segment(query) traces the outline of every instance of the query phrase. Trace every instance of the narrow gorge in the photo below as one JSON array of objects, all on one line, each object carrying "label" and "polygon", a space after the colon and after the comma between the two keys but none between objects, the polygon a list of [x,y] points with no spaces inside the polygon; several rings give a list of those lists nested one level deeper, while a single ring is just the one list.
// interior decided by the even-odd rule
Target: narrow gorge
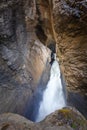
[{"label": "narrow gorge", "polygon": [[74,0],[32,0],[1,0],[0,3],[0,130],[49,130],[83,130],[87,130],[87,66],[87,17],[86,13],[87,9],[87,0],[81,0],[80,1]]}]

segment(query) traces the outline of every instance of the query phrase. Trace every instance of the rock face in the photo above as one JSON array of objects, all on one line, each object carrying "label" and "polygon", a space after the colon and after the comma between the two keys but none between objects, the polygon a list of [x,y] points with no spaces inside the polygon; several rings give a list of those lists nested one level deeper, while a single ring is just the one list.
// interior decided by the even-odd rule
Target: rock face
[{"label": "rock face", "polygon": [[24,1],[16,0],[18,1],[13,0],[3,1],[4,0],[0,1],[0,113],[7,112],[13,112],[23,114],[26,104],[29,100],[30,96],[33,94],[36,89],[42,75],[47,63],[50,56],[50,52],[39,40],[36,35],[35,29],[36,23],[37,25],[36,5],[35,0],[32,1],[28,0]]},{"label": "rock face", "polygon": [[[74,0],[53,0],[53,6],[52,4],[53,10],[53,17],[54,33],[57,45],[57,54],[60,60],[61,69],[65,77],[67,89],[69,92],[68,96],[69,102],[69,103],[73,105],[82,112],[85,116],[87,119],[87,68],[86,70],[87,66],[87,16],[85,12],[87,11],[87,1],[85,0],[76,1]],[[83,108],[81,107],[82,105],[83,107]]]},{"label": "rock face", "polygon": [[73,0],[72,1],[70,0],[53,0],[53,20],[55,32],[58,49],[56,50],[58,50],[57,55],[58,53],[61,63],[61,67],[64,73],[66,81],[67,81],[67,86],[70,91],[78,92],[83,93],[86,97],[87,93],[87,55],[87,16],[85,12],[87,11],[87,2],[84,0],[77,1]]},{"label": "rock face", "polygon": [[0,130],[20,130],[18,129],[23,130],[45,130],[43,129],[48,130],[75,130],[87,130],[87,122],[79,112],[72,108],[67,108],[63,109],[59,111],[57,111],[49,116],[43,121],[40,123],[36,124],[28,120],[23,117],[16,114],[13,114],[9,113],[0,115]]},{"label": "rock face", "polygon": [[[65,77],[67,88],[67,90],[74,93],[78,93],[83,94],[83,100],[87,99],[87,40],[87,16],[85,12],[87,11],[87,4],[86,0],[75,1],[75,0],[34,0],[1,0],[0,3],[0,113],[8,112],[12,112],[24,115],[24,111],[29,102],[30,98],[36,90],[39,85],[43,85],[43,83],[46,83],[49,78],[49,72],[50,68],[49,61],[51,52],[48,48],[57,53],[57,57],[60,59],[60,63],[61,69]],[[1,115],[1,130],[12,129],[27,129],[24,124],[20,122],[22,117],[17,116],[17,117],[11,114]],[[67,121],[68,120],[64,117],[67,120],[63,120],[64,126],[57,127],[57,126],[54,120],[53,121],[55,125],[47,127],[43,126],[44,122],[39,125],[44,129],[44,128],[48,130],[51,129],[57,129],[58,127],[63,130],[68,129],[73,129],[69,123],[69,126],[65,126]],[[32,129],[42,129],[37,125],[27,122],[32,125]],[[5,126],[2,122],[6,120],[12,124],[10,126],[8,122]],[[47,79],[42,76],[45,71],[47,74]],[[78,130],[86,130],[84,126]],[[83,109],[87,110],[87,106]],[[18,122],[18,126],[14,125]],[[78,127],[75,123],[75,127],[78,128]],[[16,120],[18,117],[20,121]],[[73,101],[71,95],[71,99],[73,103]],[[57,115],[61,118],[61,115]],[[11,119],[7,118],[11,116]],[[43,78],[43,82],[42,81],[41,78]],[[74,96],[73,100],[76,97]],[[77,102],[82,105],[79,103],[81,100]],[[48,121],[48,117],[46,120]]]},{"label": "rock face", "polygon": [[36,28],[36,33],[38,37],[43,43],[44,44],[50,48],[54,48],[50,45],[56,43],[56,49],[57,50],[53,49],[57,52],[57,55],[60,60],[61,68],[63,73],[64,73],[67,85],[68,90],[81,93],[82,94],[87,95],[87,68],[86,70],[87,66],[87,50],[86,52],[87,46],[87,37],[86,39],[87,31],[87,16],[85,12],[87,11],[87,2],[84,0],[79,1],[71,0],[73,1],[69,0],[65,1],[66,0],[55,0],[49,1],[51,0],[46,1],[38,0],[36,3],[36,10],[38,17],[38,22]]}]

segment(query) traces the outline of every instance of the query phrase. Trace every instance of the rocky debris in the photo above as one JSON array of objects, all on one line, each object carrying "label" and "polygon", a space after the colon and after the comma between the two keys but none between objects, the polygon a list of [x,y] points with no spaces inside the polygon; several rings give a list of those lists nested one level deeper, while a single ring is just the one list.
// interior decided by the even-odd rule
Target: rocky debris
[{"label": "rocky debris", "polygon": [[64,108],[64,109],[57,111],[53,113],[49,116],[43,121],[39,123],[35,123],[30,121],[23,117],[16,114],[8,113],[7,113],[0,115],[0,130],[20,130],[18,129],[23,130],[55,130],[53,129],[58,130],[84,130],[82,129],[87,130],[87,122],[81,114],[76,110],[72,108]]}]

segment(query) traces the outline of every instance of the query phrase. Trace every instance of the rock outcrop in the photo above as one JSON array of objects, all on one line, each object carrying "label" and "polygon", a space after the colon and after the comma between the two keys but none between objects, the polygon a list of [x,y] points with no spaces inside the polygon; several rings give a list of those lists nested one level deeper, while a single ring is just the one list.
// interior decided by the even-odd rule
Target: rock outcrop
[{"label": "rock outcrop", "polygon": [[[78,109],[87,117],[87,16],[85,12],[87,11],[87,1],[85,0],[76,1],[74,0],[53,0],[52,2],[53,14],[52,12],[53,19],[53,23],[55,39],[57,44],[56,45],[57,54],[60,60],[60,63],[61,69],[65,77],[66,82],[67,90],[69,93],[68,95],[69,103],[73,105]],[[84,107],[81,107],[82,106]]]},{"label": "rock outcrop", "polygon": [[71,91],[83,93],[86,97],[87,95],[87,57],[87,16],[85,12],[87,11],[87,2],[84,0],[77,1],[73,0],[53,0],[53,21],[55,32],[58,49],[56,50],[58,51],[57,53],[60,59],[61,65],[61,67],[64,73],[67,84],[67,88]]},{"label": "rock outcrop", "polygon": [[[87,50],[86,52],[87,46],[87,37],[86,39],[87,31],[87,16],[85,12],[87,11],[87,2],[84,0],[78,1],[72,0],[49,0],[45,1],[40,0],[36,1],[36,10],[38,18],[38,21],[36,27],[36,33],[41,42],[50,48],[54,50],[57,54],[57,55],[60,60],[61,69],[64,75],[65,75],[66,83],[68,90],[81,93],[82,94],[86,96],[87,94],[87,68],[86,70],[87,66]],[[54,47],[51,46],[52,44],[56,46],[56,49],[53,49]]]},{"label": "rock outcrop", "polygon": [[17,1],[13,0],[3,1],[4,0],[0,1],[0,113],[7,112],[13,112],[17,113],[22,114],[24,113],[25,107],[30,97],[35,91],[43,73],[45,69],[46,68],[50,68],[46,65],[49,60],[50,56],[50,51],[41,43],[36,35],[35,29],[36,23],[37,25],[36,5],[35,0],[32,1],[28,0],[24,1],[18,0]]},{"label": "rock outcrop", "polygon": [[84,118],[79,112],[72,108],[67,108],[57,111],[49,116],[43,121],[41,122],[36,124],[30,121],[23,117],[16,114],[13,114],[9,113],[0,115],[0,130],[20,130],[18,129],[23,130],[55,130],[53,129],[58,130],[84,130],[82,129],[87,130],[87,122]]}]

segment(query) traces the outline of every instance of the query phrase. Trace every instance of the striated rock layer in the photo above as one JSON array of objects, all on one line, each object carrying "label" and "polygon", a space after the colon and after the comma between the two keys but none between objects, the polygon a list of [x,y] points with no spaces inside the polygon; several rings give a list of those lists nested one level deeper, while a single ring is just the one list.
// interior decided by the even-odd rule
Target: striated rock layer
[{"label": "striated rock layer", "polygon": [[72,91],[77,92],[83,93],[86,97],[87,95],[87,17],[86,13],[87,9],[87,2],[84,0],[77,1],[73,0],[72,1],[70,0],[64,1],[66,0],[53,0],[53,21],[55,33],[57,44],[58,50],[57,48],[57,53],[59,56],[63,73],[64,73],[67,84],[67,88]]},{"label": "striated rock layer", "polygon": [[[30,97],[34,93],[41,78],[43,71],[44,73],[45,68],[48,68],[49,72],[48,71],[47,76],[50,71],[50,66],[48,65],[49,66],[46,65],[50,56],[50,52],[39,40],[36,35],[35,28],[38,22],[38,18],[36,14],[36,5],[35,0],[31,1],[32,0],[21,1],[23,0],[16,0],[18,1],[12,0],[8,0],[6,1],[2,0],[1,2],[0,0],[0,113],[7,112],[13,112],[21,114],[23,114],[26,106],[29,101]],[[48,76],[47,79],[45,80],[48,80]]]},{"label": "striated rock layer", "polygon": [[79,111],[83,113],[86,118],[87,118],[87,17],[86,13],[87,9],[87,1],[85,0],[76,1],[74,0],[70,1],[72,0],[53,0],[52,3],[53,10],[52,14],[53,18],[53,23],[55,39],[57,44],[56,46],[57,48],[57,54],[60,60],[61,69],[65,77],[66,84],[68,92],[68,100],[70,105],[74,105]]}]

